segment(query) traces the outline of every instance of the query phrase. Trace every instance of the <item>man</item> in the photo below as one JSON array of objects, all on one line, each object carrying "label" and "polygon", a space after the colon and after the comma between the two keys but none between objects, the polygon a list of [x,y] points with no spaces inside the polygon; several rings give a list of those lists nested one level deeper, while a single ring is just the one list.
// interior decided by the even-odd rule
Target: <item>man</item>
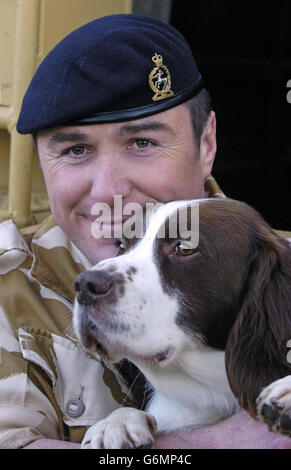
[{"label": "man", "polygon": [[[92,215],[92,208],[96,202],[114,207],[114,195],[122,196],[122,205],[133,202],[145,208],[147,203],[166,202],[176,199],[224,196],[210,175],[216,151],[216,124],[208,93],[204,90],[201,77],[185,39],[167,23],[142,15],[118,15],[99,19],[70,34],[44,60],[35,75],[25,96],[17,127],[20,133],[34,135],[53,214],[37,228],[24,230],[20,233],[10,220],[0,225],[1,273],[0,307],[1,334],[0,403],[0,446],[8,448],[77,448],[86,428],[118,407],[131,401],[114,367],[109,368],[83,352],[77,342],[71,327],[71,314],[74,296],[73,284],[76,274],[104,259],[118,254],[119,242],[116,238],[94,238],[91,228],[96,216]],[[241,413],[235,439],[226,437],[231,421],[190,433],[167,438],[158,438],[156,445],[162,447],[180,445],[198,447],[239,447],[243,436],[247,447],[253,446],[253,435],[250,441],[244,435],[244,423],[251,424],[260,446],[266,445],[264,426]],[[124,218],[115,214],[103,222],[113,232],[124,224]],[[278,445],[286,440],[274,436],[267,445]],[[223,438],[223,424],[227,432]]]}]

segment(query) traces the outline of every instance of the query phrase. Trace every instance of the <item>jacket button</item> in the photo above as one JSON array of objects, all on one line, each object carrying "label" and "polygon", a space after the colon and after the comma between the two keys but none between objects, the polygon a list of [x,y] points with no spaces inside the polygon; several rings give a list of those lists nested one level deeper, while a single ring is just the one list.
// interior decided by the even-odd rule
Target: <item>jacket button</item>
[{"label": "jacket button", "polygon": [[85,407],[84,403],[82,399],[83,391],[84,387],[82,385],[81,387],[81,391],[79,396],[69,400],[66,406],[66,413],[69,417],[74,418],[78,417],[82,415],[85,409]]}]

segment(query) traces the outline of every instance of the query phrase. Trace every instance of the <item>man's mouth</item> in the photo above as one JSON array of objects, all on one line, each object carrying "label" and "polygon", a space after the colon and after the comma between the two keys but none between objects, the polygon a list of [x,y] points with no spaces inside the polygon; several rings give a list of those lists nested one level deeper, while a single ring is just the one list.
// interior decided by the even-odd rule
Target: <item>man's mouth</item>
[{"label": "man's mouth", "polygon": [[110,233],[112,235],[116,234],[116,229],[118,234],[119,235],[115,235],[121,237],[123,233],[123,227],[125,223],[129,218],[129,216],[125,216],[121,219],[115,219],[113,218],[105,220],[101,217],[100,216],[100,220],[97,216],[93,216],[89,214],[79,214],[81,213],[77,214],[80,215],[89,221],[92,225],[92,229],[94,230],[94,226],[98,232],[106,234],[106,233]]},{"label": "man's mouth", "polygon": [[[77,214],[87,219],[92,222],[100,224],[115,226],[113,225],[119,225],[125,223],[127,219],[128,221],[129,216],[123,216],[122,218],[118,218],[114,219],[115,218],[105,219],[101,218],[101,216],[91,215],[91,214],[78,211]],[[99,219],[100,217],[100,221]]]},{"label": "man's mouth", "polygon": [[100,227],[111,227],[123,225],[127,219],[126,218],[122,219],[100,220],[99,222],[98,218],[96,218],[92,220],[92,218],[90,218],[90,222],[91,221],[95,224],[96,224]]}]

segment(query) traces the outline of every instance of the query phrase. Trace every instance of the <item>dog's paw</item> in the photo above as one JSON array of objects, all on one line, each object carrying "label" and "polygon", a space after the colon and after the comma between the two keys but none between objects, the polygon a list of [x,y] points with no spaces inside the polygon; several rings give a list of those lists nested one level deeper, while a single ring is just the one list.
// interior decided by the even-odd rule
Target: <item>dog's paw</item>
[{"label": "dog's paw", "polygon": [[132,408],[119,408],[113,412],[106,418],[98,422],[89,428],[85,435],[81,444],[81,449],[114,449],[147,447],[152,445],[157,429],[156,419],[151,415],[142,411]]},{"label": "dog's paw", "polygon": [[283,434],[291,436],[291,375],[289,375],[272,383],[261,392],[257,399],[257,411],[258,417],[268,424],[270,430],[279,432]]}]

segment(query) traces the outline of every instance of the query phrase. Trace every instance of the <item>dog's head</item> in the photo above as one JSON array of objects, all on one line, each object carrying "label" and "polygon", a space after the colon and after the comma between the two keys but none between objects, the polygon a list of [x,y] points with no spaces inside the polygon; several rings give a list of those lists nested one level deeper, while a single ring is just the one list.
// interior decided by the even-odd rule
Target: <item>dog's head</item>
[{"label": "dog's head", "polygon": [[[144,238],[135,241],[126,253],[116,258],[107,259],[77,277],[75,287],[77,293],[74,312],[74,327],[85,347],[97,350],[115,362],[125,357],[137,362],[148,361],[161,365],[169,364],[182,353],[195,349],[212,349],[226,350],[228,375],[233,388],[243,404],[245,400],[241,392],[248,368],[254,368],[249,386],[255,388],[263,386],[261,378],[255,387],[255,376],[265,375],[267,383],[274,367],[269,372],[265,370],[274,359],[273,355],[279,341],[281,349],[278,353],[281,357],[283,344],[291,330],[282,333],[281,328],[283,320],[288,330],[291,321],[284,319],[283,306],[291,300],[286,288],[287,280],[291,280],[290,267],[290,250],[287,243],[275,235],[257,212],[244,203],[228,199],[204,199],[192,201],[176,201],[162,206],[151,216]],[[179,226],[181,220],[192,220],[192,208],[199,205],[199,237]],[[267,354],[263,374],[255,370],[260,367],[261,355],[272,346],[272,351]],[[176,234],[170,233],[174,223],[177,228]],[[197,231],[197,222],[192,229]],[[193,245],[194,238],[198,246]]]}]

